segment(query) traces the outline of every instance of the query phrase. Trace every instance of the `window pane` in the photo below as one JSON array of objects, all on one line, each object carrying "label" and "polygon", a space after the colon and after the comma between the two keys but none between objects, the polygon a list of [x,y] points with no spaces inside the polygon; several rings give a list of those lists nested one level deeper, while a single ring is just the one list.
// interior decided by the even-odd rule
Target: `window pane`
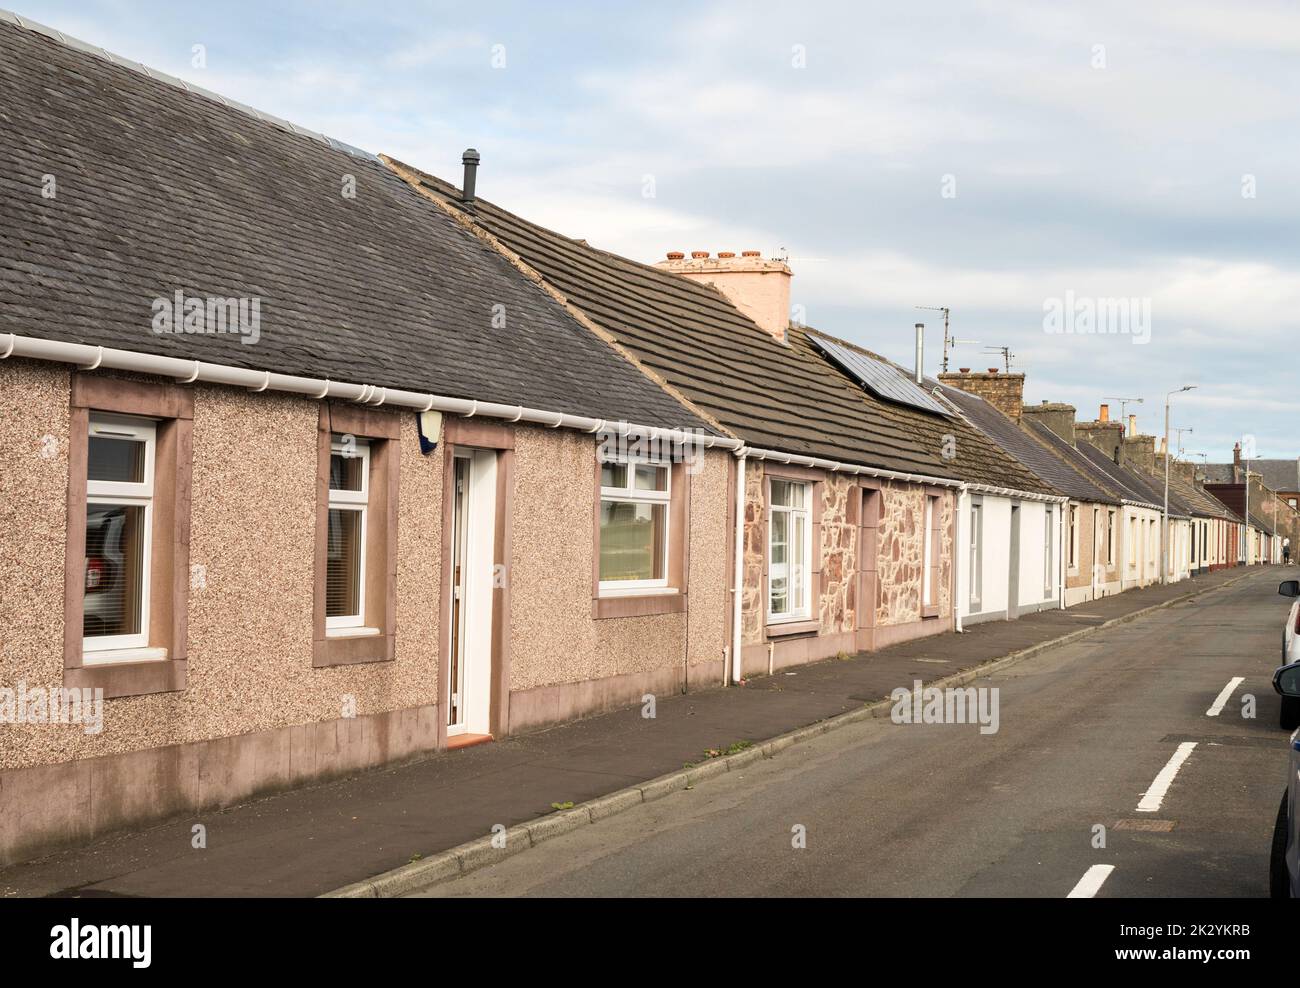
[{"label": "window pane", "polygon": [[774,615],[787,614],[791,609],[790,593],[789,540],[790,517],[788,512],[778,511],[772,513],[769,552],[769,610]]},{"label": "window pane", "polygon": [[360,616],[361,511],[330,509],[328,515],[326,592],[326,617]]},{"label": "window pane", "polygon": [[663,504],[641,504],[603,500],[601,506],[600,552],[600,581],[658,580],[665,578],[664,552],[666,512],[667,506]]},{"label": "window pane", "polygon": [[88,441],[88,479],[92,481],[104,481],[134,483],[143,483],[146,444],[140,441],[92,436]]},{"label": "window pane", "polygon": [[142,630],[145,510],[143,506],[109,505],[90,503],[87,507],[85,589],[83,600],[83,636],[90,637],[140,634]]},{"label": "window pane", "polygon": [[638,464],[635,468],[635,486],[637,490],[658,491],[668,491],[668,469],[663,466],[644,464]]},{"label": "window pane", "polygon": [[792,612],[804,612],[808,606],[807,577],[804,566],[808,536],[806,515],[800,514],[791,517],[791,536],[790,559],[791,586],[790,603]]},{"label": "window pane", "polygon": [[771,503],[775,506],[794,506],[792,489],[794,485],[789,482],[774,479],[770,481],[771,487]]},{"label": "window pane", "polygon": [[627,485],[627,465],[623,463],[607,462],[602,464],[601,483],[603,487],[626,489]]},{"label": "window pane", "polygon": [[363,475],[362,470],[365,460],[363,456],[354,454],[349,456],[336,452],[331,455],[330,470],[330,489],[335,490],[358,492],[362,490]]}]

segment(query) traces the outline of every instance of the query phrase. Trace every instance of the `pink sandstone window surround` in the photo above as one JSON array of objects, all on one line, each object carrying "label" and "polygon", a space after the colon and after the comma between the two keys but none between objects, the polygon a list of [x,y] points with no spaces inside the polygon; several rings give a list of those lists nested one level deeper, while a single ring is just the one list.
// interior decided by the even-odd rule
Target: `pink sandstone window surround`
[{"label": "pink sandstone window surround", "polygon": [[592,599],[592,618],[603,619],[684,612],[688,603],[687,590],[690,475],[682,459],[608,456],[595,444],[595,458]]},{"label": "pink sandstone window surround", "polygon": [[400,448],[400,418],[391,412],[322,403],[318,417],[317,499],[313,601],[313,667],[390,661],[395,657],[397,532]]},{"label": "pink sandstone window surround", "polygon": [[72,688],[100,688],[108,698],[183,690],[186,686],[193,392],[184,386],[73,373],[70,392],[70,438],[65,569],[64,686]]}]

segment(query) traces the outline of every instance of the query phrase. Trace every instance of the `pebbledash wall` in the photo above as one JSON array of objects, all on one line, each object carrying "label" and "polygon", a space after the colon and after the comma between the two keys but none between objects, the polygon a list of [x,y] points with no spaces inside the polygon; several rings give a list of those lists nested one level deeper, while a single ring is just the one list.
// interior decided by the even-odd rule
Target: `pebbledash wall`
[{"label": "pebbledash wall", "polygon": [[[504,469],[503,546],[508,546],[505,584],[494,593],[493,728],[500,735],[635,701],[644,694],[720,682],[727,631],[727,483],[730,453],[707,452],[687,491],[685,554],[688,599],[674,612],[640,616],[597,616],[592,596],[597,511],[596,444],[594,437],[530,426],[496,426],[449,419],[436,452],[421,454],[415,413],[388,412],[398,423],[399,484],[395,567],[396,645],[392,660],[319,667],[313,665],[313,580],[317,522],[319,402],[297,397],[194,385],[189,565],[196,574],[188,598],[188,652],[183,690],[104,699],[102,732],[90,735],[78,724],[0,723],[0,865],[131,825],[410,758],[446,746],[446,730],[438,701],[447,663],[443,589],[448,577],[445,490],[454,440],[496,447]],[[0,364],[0,603],[0,686],[50,689],[64,686],[65,574],[72,375],[68,368],[15,359]]]},{"label": "pebbledash wall", "polygon": [[[742,603],[742,668],[747,677],[844,653],[880,648],[888,644],[952,629],[952,557],[954,505],[953,490],[784,465],[771,461],[749,460],[745,475],[744,568]],[[807,621],[778,624],[767,623],[769,517],[768,482],[774,478],[812,484],[812,614]],[[933,603],[923,602],[925,497],[934,497],[939,508],[933,515],[930,565]]]}]

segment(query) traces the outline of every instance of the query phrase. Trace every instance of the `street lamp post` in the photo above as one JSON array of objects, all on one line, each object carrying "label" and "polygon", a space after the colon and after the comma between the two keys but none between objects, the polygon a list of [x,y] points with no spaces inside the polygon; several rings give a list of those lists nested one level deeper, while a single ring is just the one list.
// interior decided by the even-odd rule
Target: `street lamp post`
[{"label": "street lamp post", "polygon": [[1169,444],[1171,400],[1173,395],[1191,390],[1196,386],[1186,385],[1181,388],[1167,393],[1165,405],[1165,421],[1164,464],[1165,468],[1163,516],[1162,527],[1162,583],[1169,583],[1170,550],[1169,541],[1169,491],[1170,457]]}]

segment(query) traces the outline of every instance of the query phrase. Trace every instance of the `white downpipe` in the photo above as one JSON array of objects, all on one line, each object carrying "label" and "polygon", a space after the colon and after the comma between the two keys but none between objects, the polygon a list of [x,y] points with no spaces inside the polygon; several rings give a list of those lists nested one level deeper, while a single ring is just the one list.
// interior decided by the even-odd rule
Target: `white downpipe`
[{"label": "white downpipe", "polygon": [[953,588],[952,592],[953,626],[956,633],[962,633],[961,601],[966,588],[961,578],[963,563],[969,569],[969,543],[968,516],[969,496],[967,487],[963,484],[956,493],[952,575]]},{"label": "white downpipe", "polygon": [[732,682],[739,684],[742,678],[742,607],[744,568],[745,473],[747,460],[747,451],[743,448],[737,453],[736,464],[733,598],[732,645],[731,651],[732,667]]}]

